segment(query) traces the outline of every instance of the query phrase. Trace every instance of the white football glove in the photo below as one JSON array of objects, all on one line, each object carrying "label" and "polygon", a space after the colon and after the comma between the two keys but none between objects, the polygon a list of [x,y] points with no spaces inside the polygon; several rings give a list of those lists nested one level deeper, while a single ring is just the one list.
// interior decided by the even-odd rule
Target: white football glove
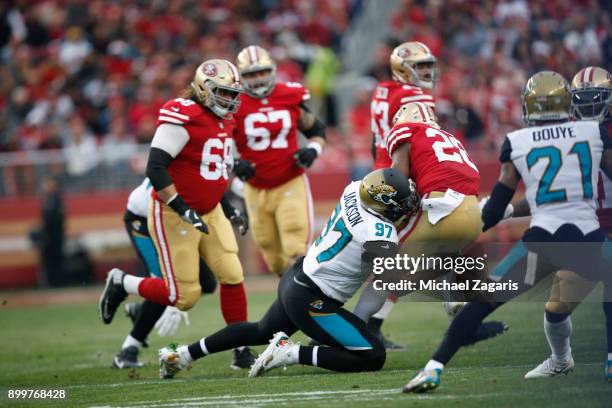
[{"label": "white football glove", "polygon": [[[507,219],[512,217],[513,215],[514,209],[512,204],[508,204],[508,205],[504,211],[503,219]],[[488,196],[483,198],[482,198],[479,203],[479,207],[481,212],[488,201],[490,197]]]},{"label": "white football glove", "polygon": [[181,320],[189,327],[190,323],[187,312],[181,311],[175,307],[169,306],[155,324],[155,328],[159,336],[166,337],[175,335],[178,330]]}]

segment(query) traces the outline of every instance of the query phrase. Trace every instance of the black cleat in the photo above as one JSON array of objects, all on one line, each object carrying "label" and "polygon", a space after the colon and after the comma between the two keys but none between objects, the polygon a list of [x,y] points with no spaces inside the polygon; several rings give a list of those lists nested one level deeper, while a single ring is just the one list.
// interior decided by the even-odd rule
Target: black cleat
[{"label": "black cleat", "polygon": [[388,351],[396,351],[401,352],[406,350],[405,346],[402,345],[394,342],[387,338],[381,333],[383,332],[380,332],[376,334],[377,338],[382,342],[387,352]]},{"label": "black cleat", "polygon": [[118,355],[113,358],[112,368],[122,369],[125,368],[140,368],[144,366],[144,363],[138,361],[138,357],[139,351],[137,347],[133,346],[129,346],[124,349],[120,351]]},{"label": "black cleat", "polygon": [[105,286],[99,301],[99,312],[101,320],[106,324],[110,324],[112,321],[118,307],[125,299],[128,295],[121,284],[125,273],[119,269],[115,268],[108,273]]},{"label": "black cleat", "polygon": [[477,330],[473,337],[464,344],[464,346],[469,346],[473,345],[478,342],[496,337],[508,331],[509,327],[505,322],[493,321],[485,322],[480,325]]},{"label": "black cleat", "polygon": [[253,352],[250,348],[245,346],[241,349],[237,348],[233,350],[233,358],[231,363],[230,368],[238,370],[239,369],[249,369],[253,364],[257,358],[257,354]]}]

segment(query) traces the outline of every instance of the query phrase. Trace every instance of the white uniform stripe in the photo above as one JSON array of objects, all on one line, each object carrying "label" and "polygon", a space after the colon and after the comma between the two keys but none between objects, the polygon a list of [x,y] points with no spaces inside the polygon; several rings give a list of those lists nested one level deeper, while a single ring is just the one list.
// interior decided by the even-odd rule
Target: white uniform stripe
[{"label": "white uniform stripe", "polygon": [[406,126],[402,127],[401,127],[393,131],[388,135],[387,139],[389,140],[394,137],[405,133],[410,133],[411,131],[410,127]]},{"label": "white uniform stripe", "polygon": [[177,118],[166,116],[159,116],[159,120],[181,125],[184,125],[184,121],[181,120]]},{"label": "white uniform stripe", "polygon": [[414,102],[418,102],[433,101],[433,97],[431,95],[427,95],[423,94],[424,95],[409,96],[401,98],[400,101],[402,103]]},{"label": "white uniform stripe", "polygon": [[389,154],[392,154],[394,152],[396,144],[400,141],[406,139],[410,138],[412,134],[406,134],[408,135],[403,135],[395,137],[393,140],[388,143],[388,150]]},{"label": "white uniform stripe", "polygon": [[313,208],[314,208],[311,191],[308,178],[305,174],[301,174],[304,180],[304,184],[306,189],[307,201],[307,212],[309,229],[308,233],[307,242],[307,247],[312,243],[314,231],[314,212]]},{"label": "white uniform stripe", "polygon": [[253,64],[257,62],[257,54],[255,46],[249,46],[248,49],[249,58],[250,58],[252,64]]},{"label": "white uniform stripe", "polygon": [[229,61],[228,60],[224,60],[228,65],[232,72],[234,77],[234,82],[238,82],[239,80],[239,75],[237,70],[235,66]]},{"label": "white uniform stripe", "polygon": [[312,352],[312,365],[316,367],[318,363],[318,352],[319,346],[314,346]]},{"label": "white uniform stripe", "polygon": [[182,120],[187,121],[189,120],[189,116],[172,111],[165,109],[160,109],[160,113],[171,116],[175,117]]},{"label": "white uniform stripe", "polygon": [[169,256],[167,244],[165,240],[162,223],[161,210],[161,204],[157,200],[153,200],[154,210],[154,219],[155,229],[163,263],[167,276],[167,282],[169,289],[169,301],[174,304],[176,299],[176,290],[171,262]]}]

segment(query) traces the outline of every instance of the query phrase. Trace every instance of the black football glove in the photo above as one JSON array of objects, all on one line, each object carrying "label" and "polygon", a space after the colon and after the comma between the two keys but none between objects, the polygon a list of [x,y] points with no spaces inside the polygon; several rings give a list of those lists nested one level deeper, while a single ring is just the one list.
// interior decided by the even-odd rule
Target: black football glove
[{"label": "black football glove", "polygon": [[222,197],[221,204],[222,208],[225,215],[235,227],[237,227],[240,234],[245,235],[249,228],[249,223],[247,214],[242,212],[242,211],[232,205],[226,197]]},{"label": "black football glove", "polygon": [[182,198],[182,197],[177,194],[168,204],[174,211],[180,215],[182,219],[192,225],[197,229],[203,233],[208,234],[208,228],[207,226],[196,211],[188,207]]},{"label": "black football glove", "polygon": [[242,181],[246,181],[255,175],[255,167],[252,163],[247,160],[240,159],[236,159],[234,162],[233,171],[236,176]]},{"label": "black football glove", "polygon": [[204,222],[196,211],[192,209],[188,209],[182,214],[181,218],[192,225],[197,229],[203,233],[208,234],[209,230],[205,222]]},{"label": "black football glove", "polygon": [[296,161],[298,165],[304,168],[309,168],[317,157],[318,153],[316,149],[309,147],[305,147],[296,151],[293,156]]}]

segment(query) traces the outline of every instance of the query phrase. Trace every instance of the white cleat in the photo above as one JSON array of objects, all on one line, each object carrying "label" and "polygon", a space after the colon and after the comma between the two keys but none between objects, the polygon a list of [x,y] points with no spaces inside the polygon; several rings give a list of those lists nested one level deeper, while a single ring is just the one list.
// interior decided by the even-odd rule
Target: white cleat
[{"label": "white cleat", "polygon": [[524,378],[527,379],[540,378],[544,378],[553,377],[562,374],[567,374],[574,370],[574,361],[571,355],[568,362],[558,362],[553,360],[552,355],[542,363],[532,370],[525,374]]},{"label": "white cleat", "polygon": [[444,301],[444,307],[447,314],[450,320],[452,320],[461,310],[466,304],[466,302],[458,302]]},{"label": "white cleat", "polygon": [[184,354],[186,346],[178,346],[175,344],[171,344],[168,346],[158,350],[160,367],[159,370],[160,378],[165,379],[173,378],[179,371],[190,367],[190,362],[185,358]]},{"label": "white cleat", "polygon": [[291,348],[294,344],[284,332],[277,332],[270,341],[270,345],[260,354],[251,367],[249,373],[249,377],[252,378],[256,377],[274,368],[282,366],[285,367],[288,365],[294,364],[291,358]]}]

